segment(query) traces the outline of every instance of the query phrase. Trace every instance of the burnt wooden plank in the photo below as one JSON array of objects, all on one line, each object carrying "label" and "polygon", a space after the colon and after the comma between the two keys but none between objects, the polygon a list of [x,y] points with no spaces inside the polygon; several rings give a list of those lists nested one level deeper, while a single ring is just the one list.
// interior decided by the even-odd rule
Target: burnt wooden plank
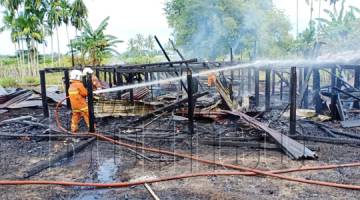
[{"label": "burnt wooden plank", "polygon": [[249,116],[245,114],[240,112],[224,111],[225,112],[232,115],[237,116],[244,120],[255,128],[259,129],[267,133],[271,138],[275,140],[276,143],[280,145],[281,149],[289,156],[294,159],[312,158],[316,158],[317,157],[316,153],[315,153],[309,149],[304,145],[298,142],[283,134],[276,130],[272,129],[266,125]]}]

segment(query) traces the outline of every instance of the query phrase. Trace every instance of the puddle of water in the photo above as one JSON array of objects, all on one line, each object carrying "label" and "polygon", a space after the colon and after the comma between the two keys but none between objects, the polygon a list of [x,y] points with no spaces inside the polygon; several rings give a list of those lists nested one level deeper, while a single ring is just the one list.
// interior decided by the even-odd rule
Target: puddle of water
[{"label": "puddle of water", "polygon": [[117,171],[117,165],[115,164],[113,159],[109,159],[101,163],[101,164],[98,169],[97,176],[98,174],[98,179],[100,183],[107,183],[113,181]]},{"label": "puddle of water", "polygon": [[[103,162],[100,163],[100,165],[97,170],[97,182],[102,183],[109,183],[114,181],[116,176],[115,177],[117,170],[117,165],[115,164],[113,159],[108,159]],[[104,199],[103,196],[106,192],[113,190],[111,189],[101,189],[103,190],[81,191],[78,197],[74,198],[74,200],[97,200]]]}]

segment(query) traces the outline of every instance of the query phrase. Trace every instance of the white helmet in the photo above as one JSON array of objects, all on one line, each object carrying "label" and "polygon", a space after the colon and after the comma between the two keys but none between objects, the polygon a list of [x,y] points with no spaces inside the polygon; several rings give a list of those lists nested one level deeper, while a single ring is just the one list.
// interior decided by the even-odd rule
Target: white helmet
[{"label": "white helmet", "polygon": [[70,80],[81,80],[82,78],[82,72],[79,70],[72,70],[70,73]]},{"label": "white helmet", "polygon": [[83,69],[83,75],[92,74],[94,72],[91,68],[87,67]]}]

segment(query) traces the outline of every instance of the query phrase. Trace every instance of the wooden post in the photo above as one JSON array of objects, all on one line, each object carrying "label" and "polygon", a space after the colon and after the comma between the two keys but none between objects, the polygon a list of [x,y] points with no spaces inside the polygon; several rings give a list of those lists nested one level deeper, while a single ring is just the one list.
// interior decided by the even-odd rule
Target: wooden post
[{"label": "wooden post", "polygon": [[41,91],[42,104],[43,108],[43,112],[44,118],[49,118],[49,110],[47,101],[46,88],[46,81],[45,70],[41,70],[39,71],[40,75],[40,79]]},{"label": "wooden post", "polygon": [[332,88],[336,87],[336,80],[337,82],[336,74],[337,72],[336,67],[332,67],[331,70],[331,75],[330,73],[331,79],[331,88],[330,86],[331,92],[331,96],[330,113],[333,121],[334,120],[340,119],[337,117],[339,116],[337,112],[337,98],[338,100],[337,92]]},{"label": "wooden post", "polygon": [[[280,77],[280,99],[282,102],[283,98],[283,81]],[[281,71],[281,75],[283,78],[283,74]]]},{"label": "wooden post", "polygon": [[187,74],[188,98],[188,117],[189,121],[188,126],[190,134],[193,135],[194,133],[194,117],[193,119],[194,111],[194,107],[193,90],[193,89],[192,71],[189,69],[188,69]]},{"label": "wooden post", "polygon": [[113,68],[112,72],[113,78],[113,84],[116,85],[117,85],[117,79],[116,72],[116,68]]},{"label": "wooden post", "polygon": [[[354,86],[356,89],[360,89],[360,67],[358,66],[356,66],[354,70]],[[354,108],[359,109],[360,107],[360,103],[359,101],[355,101],[354,104]]]},{"label": "wooden post", "polygon": [[251,91],[252,83],[251,85],[252,81],[252,76],[251,78],[252,74],[252,70],[253,69],[249,68],[247,70],[247,77],[248,75],[247,82],[247,89],[249,93]]},{"label": "wooden post", "polygon": [[[116,72],[117,86],[122,86],[123,85],[123,81],[122,74],[120,72]],[[117,98],[120,99],[121,99],[122,91],[118,91],[117,94]]]},{"label": "wooden post", "polygon": [[[304,84],[306,85],[306,88],[304,88],[303,103],[303,108],[306,108],[304,109],[308,108],[308,93],[309,95],[308,89],[309,85],[308,87],[309,84],[308,83]],[[307,67],[305,67],[304,70],[304,77],[303,75],[304,79],[303,78],[304,82],[307,81],[306,78],[308,75],[309,71]]]},{"label": "wooden post", "polygon": [[271,69],[269,68],[268,67],[265,71],[266,75],[265,84],[265,111],[269,111],[270,109],[270,84],[271,80],[270,79],[271,73]]},{"label": "wooden post", "polygon": [[[64,70],[64,77],[65,93],[67,98],[69,95],[68,90],[70,86],[69,72],[68,70]],[[71,105],[70,100],[68,97],[66,100],[66,104],[68,109],[71,109]]]},{"label": "wooden post", "polygon": [[106,70],[105,68],[103,73],[104,81],[107,82],[107,75]]},{"label": "wooden post", "polygon": [[275,71],[273,68],[272,73],[271,83],[272,82],[271,88],[272,86],[271,91],[271,95],[275,95],[275,83],[276,85],[275,76]]},{"label": "wooden post", "polygon": [[290,92],[289,100],[290,106],[290,135],[295,135],[296,133],[296,102],[297,84],[297,78],[296,67],[291,67]]},{"label": "wooden post", "polygon": [[299,68],[298,81],[298,92],[301,93],[303,89],[303,84],[304,76],[303,78],[304,73],[304,69],[303,68]]},{"label": "wooden post", "polygon": [[320,114],[321,112],[321,104],[320,91],[321,86],[320,81],[320,76],[319,69],[313,69],[313,86],[314,96],[315,110],[317,114]]},{"label": "wooden post", "polygon": [[89,132],[91,133],[95,133],[95,118],[94,111],[93,94],[93,87],[91,79],[92,74],[88,74],[87,77],[87,81],[88,99],[88,103],[89,121]]},{"label": "wooden post", "polygon": [[[133,81],[134,75],[135,74],[131,73],[129,74],[129,78],[128,85],[129,85],[133,84],[134,80]],[[134,100],[134,96],[133,89],[130,89],[129,94],[130,92],[130,100],[133,104]]]},{"label": "wooden post", "polygon": [[255,86],[254,84],[255,92],[255,105],[258,106],[259,106],[259,70],[257,67],[254,72],[255,72],[254,76],[255,80]]},{"label": "wooden post", "polygon": [[334,89],[332,88],[336,87],[336,81],[337,79],[336,74],[337,72],[336,67],[332,67],[331,70],[331,75],[330,73],[331,77],[331,88],[332,92]]},{"label": "wooden post", "polygon": [[113,86],[112,81],[113,77],[111,71],[108,72],[109,78],[109,87],[112,88],[112,84]]},{"label": "wooden post", "polygon": [[100,73],[98,68],[96,68],[95,71],[96,76],[99,80],[100,78]]}]

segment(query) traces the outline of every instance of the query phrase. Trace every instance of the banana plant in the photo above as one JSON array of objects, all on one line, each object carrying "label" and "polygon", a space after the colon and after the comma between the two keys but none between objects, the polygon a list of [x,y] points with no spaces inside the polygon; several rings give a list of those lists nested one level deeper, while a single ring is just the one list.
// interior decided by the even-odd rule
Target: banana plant
[{"label": "banana plant", "polygon": [[95,30],[92,28],[88,21],[84,22],[83,32],[73,42],[73,48],[75,49],[75,53],[80,54],[84,65],[87,58],[93,66],[100,65],[104,59],[112,53],[119,54],[114,48],[119,43],[124,41],[119,40],[114,36],[105,34],[106,27],[107,29],[109,17],[106,17]]}]

